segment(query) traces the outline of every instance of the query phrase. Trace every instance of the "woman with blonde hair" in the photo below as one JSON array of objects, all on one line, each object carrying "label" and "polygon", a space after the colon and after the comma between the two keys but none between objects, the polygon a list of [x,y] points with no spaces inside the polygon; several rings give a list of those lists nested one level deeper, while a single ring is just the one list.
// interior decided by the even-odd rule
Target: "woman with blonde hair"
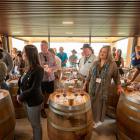
[{"label": "woman with blonde hair", "polygon": [[95,123],[95,127],[102,123],[103,122],[105,117],[107,104],[108,97],[109,91],[109,86],[110,88],[112,77],[114,81],[118,88],[118,93],[121,93],[122,91],[119,74],[116,63],[114,62],[112,58],[110,46],[103,46],[100,51],[99,53],[98,60],[94,62],[92,67],[91,68],[88,76],[84,85],[85,88],[86,86],[86,85],[89,81],[89,94],[91,98],[91,102],[93,115],[93,119]]}]

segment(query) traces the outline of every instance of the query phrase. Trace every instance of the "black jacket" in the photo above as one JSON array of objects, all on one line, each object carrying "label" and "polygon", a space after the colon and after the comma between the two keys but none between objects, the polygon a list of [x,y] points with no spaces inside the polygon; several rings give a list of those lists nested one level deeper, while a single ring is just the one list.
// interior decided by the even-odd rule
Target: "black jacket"
[{"label": "black jacket", "polygon": [[20,101],[25,102],[29,105],[27,106],[36,106],[42,103],[43,99],[41,88],[41,83],[43,78],[44,72],[43,68],[41,66],[37,66],[35,67],[31,70],[30,70],[24,75],[20,78],[18,83],[19,89],[17,94],[20,95],[19,98]]}]

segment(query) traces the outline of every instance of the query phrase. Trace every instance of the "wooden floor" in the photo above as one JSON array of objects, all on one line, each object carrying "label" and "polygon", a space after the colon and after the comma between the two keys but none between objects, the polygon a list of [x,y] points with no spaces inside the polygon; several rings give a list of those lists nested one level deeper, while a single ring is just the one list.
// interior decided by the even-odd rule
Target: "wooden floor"
[{"label": "wooden floor", "polygon": [[[116,140],[116,124],[115,120],[107,118],[106,118],[105,122],[100,126],[95,129],[93,127],[92,136],[91,140]],[[32,130],[30,124],[27,119],[28,118],[23,118],[25,119],[17,119],[15,131],[15,140],[31,140],[32,138]],[[47,119],[42,119],[43,135],[43,140],[48,140],[47,131]]]}]

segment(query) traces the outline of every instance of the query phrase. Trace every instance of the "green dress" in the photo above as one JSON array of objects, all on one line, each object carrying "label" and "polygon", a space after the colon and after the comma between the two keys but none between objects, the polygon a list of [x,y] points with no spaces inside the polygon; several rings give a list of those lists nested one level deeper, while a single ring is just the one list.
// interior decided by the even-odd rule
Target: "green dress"
[{"label": "green dress", "polygon": [[[89,74],[87,78],[87,81],[89,81],[89,94],[91,98],[91,102],[93,115],[93,119],[95,122],[104,121],[105,116],[106,112],[108,96],[109,92],[109,90],[111,83],[112,78],[117,86],[118,85],[120,84],[120,78],[116,63],[112,61],[106,64],[101,68],[99,64],[99,61],[96,61],[91,68]],[[101,80],[101,82],[99,83],[97,82],[97,78],[100,78]]]}]

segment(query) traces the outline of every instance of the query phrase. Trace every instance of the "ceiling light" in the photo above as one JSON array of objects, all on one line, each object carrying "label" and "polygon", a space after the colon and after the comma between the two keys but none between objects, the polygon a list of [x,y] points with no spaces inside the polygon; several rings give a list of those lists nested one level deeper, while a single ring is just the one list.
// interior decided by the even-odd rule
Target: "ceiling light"
[{"label": "ceiling light", "polygon": [[117,33],[120,35],[124,35],[126,33],[122,32]]},{"label": "ceiling light", "polygon": [[19,31],[15,32],[17,31],[13,32],[13,34],[19,34],[20,32]]},{"label": "ceiling light", "polygon": [[75,23],[72,21],[63,21],[62,24],[67,25],[71,25]]}]

